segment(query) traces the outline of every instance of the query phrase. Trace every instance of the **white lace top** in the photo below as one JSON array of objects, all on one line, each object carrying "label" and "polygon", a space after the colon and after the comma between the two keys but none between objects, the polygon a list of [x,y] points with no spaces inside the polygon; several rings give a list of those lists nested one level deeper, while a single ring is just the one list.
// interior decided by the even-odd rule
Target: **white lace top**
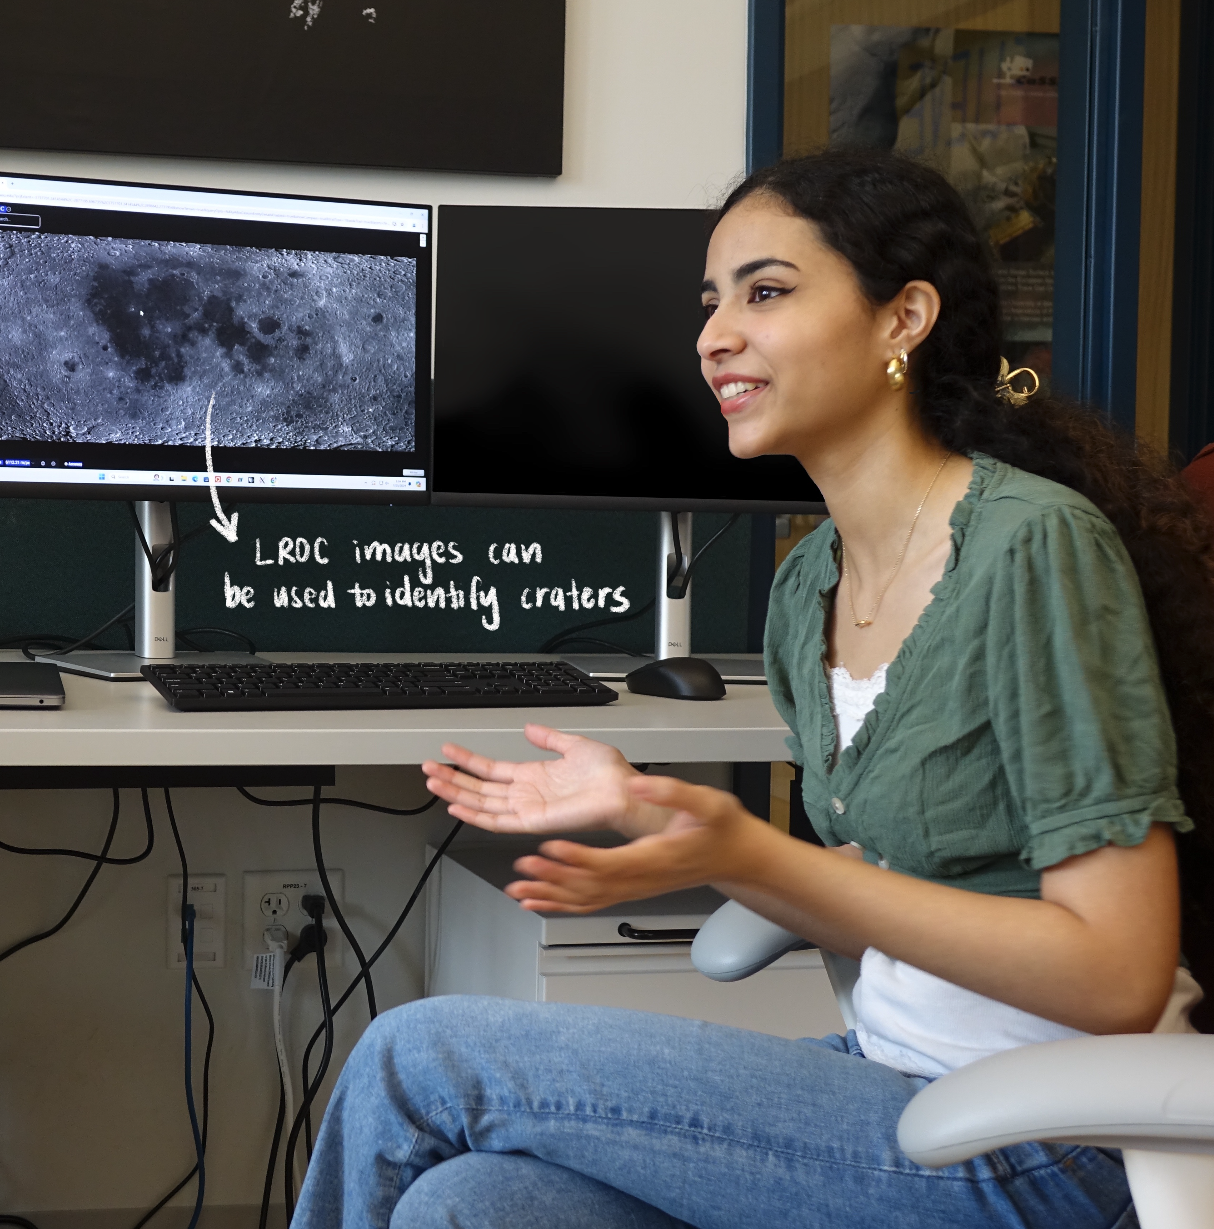
[{"label": "white lace top", "polygon": [[[1086,1034],[970,991],[903,962],[892,959],[873,947],[866,949],[861,961],[861,975],[852,993],[857,1037],[866,1057],[908,1074],[936,1077],[991,1054],[1022,1045],[1079,1037]],[[868,679],[854,679],[844,665],[832,668],[829,678],[832,709],[837,730],[836,757],[850,744],[885,687],[887,664],[883,664]],[[1177,969],[1174,992],[1155,1032],[1195,1032],[1187,1014],[1202,998],[1202,990],[1186,969]]]},{"label": "white lace top", "polygon": [[885,690],[888,663],[882,663],[868,679],[854,679],[845,665],[836,666],[830,670],[830,692],[837,733],[835,758],[851,744],[878,696]]}]

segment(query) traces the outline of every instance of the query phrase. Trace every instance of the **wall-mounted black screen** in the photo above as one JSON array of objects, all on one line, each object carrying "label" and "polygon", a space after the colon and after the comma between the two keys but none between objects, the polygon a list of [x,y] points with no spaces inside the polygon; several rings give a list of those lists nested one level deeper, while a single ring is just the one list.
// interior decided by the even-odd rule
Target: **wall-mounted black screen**
[{"label": "wall-mounted black screen", "polygon": [[2,5],[0,74],[6,89],[0,113],[0,146],[555,176],[561,174],[564,52],[564,0],[210,0],[205,4],[141,0],[39,0]]},{"label": "wall-mounted black screen", "polygon": [[715,398],[702,378],[694,344],[704,322],[699,293],[708,235],[708,214],[698,210],[445,206],[439,208],[435,370],[435,502],[674,509],[821,510],[820,493],[791,456],[737,460],[728,451],[727,428]]}]

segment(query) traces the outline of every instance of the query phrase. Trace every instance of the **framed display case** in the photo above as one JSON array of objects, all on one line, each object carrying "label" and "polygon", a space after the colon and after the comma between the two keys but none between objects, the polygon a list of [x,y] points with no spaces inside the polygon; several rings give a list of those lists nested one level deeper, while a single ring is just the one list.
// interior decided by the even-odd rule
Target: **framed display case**
[{"label": "framed display case", "polygon": [[901,149],[937,165],[962,192],[989,244],[1003,293],[1005,354],[1013,363],[1032,365],[1054,388],[1099,404],[1117,422],[1166,449],[1169,438],[1178,72],[1182,0],[751,0],[751,165],[845,141]]}]

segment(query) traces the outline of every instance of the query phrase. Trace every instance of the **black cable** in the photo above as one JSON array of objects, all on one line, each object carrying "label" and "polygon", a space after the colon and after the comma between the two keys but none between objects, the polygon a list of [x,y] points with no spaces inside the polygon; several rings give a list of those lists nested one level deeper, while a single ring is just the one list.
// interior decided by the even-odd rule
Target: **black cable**
[{"label": "black cable", "polygon": [[180,531],[176,501],[170,501],[169,510],[172,534],[172,541],[157,554],[153,556],[139,520],[134,503],[128,501],[127,506],[136,530],[137,535],[153,577],[153,587],[158,589],[176,572],[180,559],[181,549],[186,543],[205,531],[210,521],[206,518],[192,530],[183,536]]},{"label": "black cable", "polygon": [[31,1221],[16,1215],[0,1215],[0,1226],[16,1226],[20,1229],[38,1229]]},{"label": "black cable", "polygon": [[[390,945],[403,925],[433,872],[463,826],[463,821],[457,820],[424,870],[402,911],[379,946],[368,960],[369,967],[373,967]],[[335,1014],[355,990],[362,976],[361,971],[350,984],[334,1006]]]},{"label": "black cable", "polygon": [[281,1070],[279,1074],[280,1090],[276,1118],[271,1147],[264,1182],[258,1223],[259,1229],[267,1229],[272,1193],[273,1182],[286,1111],[285,1086]]},{"label": "black cable", "polygon": [[[417,808],[403,809],[392,808],[350,799],[329,797],[322,798],[321,802],[326,805],[337,805],[397,816],[414,816],[430,810],[439,800],[437,796],[432,796],[427,802]],[[236,787],[239,793],[247,800],[258,805],[268,807],[286,807],[313,806],[312,798],[280,800],[267,800],[253,795],[244,787]]]},{"label": "black cable", "polygon": [[[322,994],[322,1025],[324,1040],[321,1059],[315,1078],[309,1080],[306,1058],[302,1066],[302,1087],[311,1093],[311,1097],[306,1097],[297,1116],[303,1118],[303,1123],[307,1158],[310,1163],[313,1150],[313,1128],[311,1110],[312,1102],[319,1091],[319,1085],[330,1063],[324,1051],[331,1051],[335,1033],[331,1003],[326,1003],[325,994]],[[318,962],[324,961],[325,965],[326,990],[327,992],[327,960],[319,950],[316,952]],[[294,1197],[294,1190],[292,1186],[292,1200]],[[291,1155],[293,1161],[294,1151]]]},{"label": "black cable", "polygon": [[[672,511],[668,513],[675,556],[674,576],[678,577],[682,571],[684,561],[678,519],[678,513]],[[667,596],[673,598],[683,598],[686,593],[686,578],[684,578],[681,588],[677,585],[673,586],[680,591],[674,593],[670,592],[671,585],[669,569],[669,564],[667,564]]]},{"label": "black cable", "polygon": [[576,633],[606,626],[613,626],[638,619],[653,610],[657,599],[651,599],[634,612],[610,618],[600,619],[576,625],[557,633],[542,644],[538,650],[541,654],[553,652],[567,638]]},{"label": "black cable", "polygon": [[321,785],[316,785],[313,790],[311,826],[314,854],[318,873],[328,905],[339,927],[351,946],[364,978],[368,1009],[371,1021],[378,1015],[373,982],[364,952],[346,920],[333,892],[324,860],[321,837]]},{"label": "black cable", "polygon": [[[293,1216],[295,1202],[292,1177],[293,1161],[301,1131],[306,1123],[308,1130],[308,1156],[311,1157],[311,1106],[327,1073],[333,1051],[333,1010],[329,993],[326,961],[323,941],[316,946],[317,975],[323,1015],[324,1045],[314,1080],[308,1085],[305,1074],[303,1102],[292,1126],[286,1147],[284,1171],[284,1198],[288,1226]],[[303,903],[306,910],[316,926],[323,926],[323,912],[325,901],[324,897],[307,897]]]},{"label": "black cable", "polygon": [[[34,660],[34,656],[29,650],[29,646],[45,646],[46,650],[61,651],[64,646],[75,643],[78,638],[74,635],[52,633],[32,634],[26,634],[0,639],[0,647],[19,647],[29,660]],[[104,646],[94,645],[98,649]]]},{"label": "black cable", "polygon": [[154,556],[148,542],[133,502],[127,502],[126,506],[130,515],[140,544],[148,564],[154,591],[164,591],[162,587],[171,576],[176,566],[176,556],[178,548],[176,518],[170,513],[172,525],[172,541],[166,545]]},{"label": "black cable", "polygon": [[120,798],[118,789],[113,789],[113,812],[107,835],[100,854],[94,856],[95,864],[79,893],[60,921],[47,930],[31,936],[14,944],[0,953],[0,963],[22,950],[54,935],[64,928],[71,919],[87,895],[105,863],[117,831],[120,812]]},{"label": "black cable", "polygon": [[184,1082],[187,1106],[196,1155],[197,1191],[194,1210],[187,1229],[196,1229],[200,1217],[205,1195],[205,1154],[194,1096],[194,1082],[192,1056],[192,1009],[194,994],[194,944],[196,909],[192,903],[187,902],[182,906],[185,917],[185,953],[186,975],[184,995]]},{"label": "black cable", "polygon": [[[402,911],[379,946],[368,960],[368,967],[373,967],[391,944],[406,920],[437,865],[463,827],[463,821],[457,820],[425,868]],[[333,1006],[333,1016],[337,1013],[355,991],[363,976],[361,970]],[[314,1033],[305,1050],[303,1062],[304,1083],[306,1087],[308,1068],[312,1051],[323,1032],[323,1024]]]},{"label": "black cable", "polygon": [[43,634],[29,634],[0,638],[0,648],[9,647],[20,648],[24,645],[35,643],[44,643],[52,646],[56,642],[70,643],[75,637],[64,634],[47,633]]},{"label": "black cable", "polygon": [[[680,596],[684,596],[691,579],[694,570],[705,554],[720,538],[740,520],[742,514],[736,512],[729,519],[724,526],[713,535],[693,556],[689,563],[686,571],[683,575]],[[672,525],[677,558],[676,563],[676,573],[682,565],[682,554],[676,514],[671,513]]]},{"label": "black cable", "polygon": [[[463,826],[463,822],[457,820],[448,833],[425,868],[402,911],[368,962],[369,967],[373,966],[388,948],[407,919],[435,869]],[[318,1040],[326,1034],[326,1021],[322,1023],[314,1033],[305,1050],[302,1065],[303,1085],[306,1089],[309,1085],[309,1067],[311,1054]],[[332,1019],[356,990],[363,977],[361,970],[332,1007]],[[305,1107],[301,1107],[295,1122],[296,1131],[305,1115]],[[285,1181],[291,1182],[291,1167],[288,1163]]]},{"label": "black cable", "polygon": [[[305,1067],[303,1083],[309,1094],[301,1108],[303,1120],[307,1161],[311,1161],[313,1150],[312,1104],[330,1065],[335,1035],[334,1020],[328,989],[327,972],[327,961],[322,951],[323,945],[317,950],[318,980],[324,966],[324,988],[321,993],[322,1009],[322,1025],[324,1029],[324,1041],[321,1057],[315,1076],[309,1085]],[[293,1160],[295,1154],[293,1150],[290,1154]]]},{"label": "black cable", "polygon": [[[126,858],[114,858],[106,857],[99,860],[105,865],[133,865],[146,859],[152,853],[154,846],[154,830],[148,793],[146,788],[141,790],[147,833],[146,846],[139,854]],[[16,846],[0,840],[0,849],[15,854],[30,856],[57,856],[72,857],[92,861],[99,861],[98,856],[84,851],[60,848],[40,848]]]},{"label": "black cable", "polygon": [[560,639],[554,647],[565,648],[571,644],[591,644],[626,656],[640,658],[646,655],[621,645],[594,637],[570,633]]},{"label": "black cable", "polygon": [[[184,1187],[192,1177],[197,1176],[197,1189],[195,1205],[189,1228],[194,1229],[201,1213],[205,1192],[205,1125],[209,1109],[209,1063],[214,1031],[213,1017],[208,1004],[205,1008],[211,1030],[204,1065],[204,1129],[200,1130],[196,1121],[192,1090],[192,1068],[186,1068],[187,1097],[196,1149],[196,1162],[194,1168],[172,1194]],[[188,862],[173,809],[170,790],[165,786],[164,795],[166,808],[182,871],[182,942],[192,944],[192,926],[188,926],[192,909],[189,900],[189,875]],[[191,960],[186,992],[187,1028],[189,1020],[189,1006],[193,991],[202,992],[193,969]],[[186,1054],[188,1060],[191,1044],[191,1035],[186,1033]],[[142,1224],[154,1214],[155,1210],[146,1216]]]},{"label": "black cable", "polygon": [[198,627],[185,629],[176,633],[179,639],[204,633],[228,637],[242,642],[247,646],[249,654],[256,655],[257,649],[253,640],[246,635],[232,630],[215,627]]},{"label": "black cable", "polygon": [[[402,911],[380,944],[367,962],[368,969],[374,965],[390,946],[406,920],[436,867],[462,828],[464,822],[456,821],[425,868]],[[348,986],[310,1040],[305,1052],[302,1064],[302,1086],[305,1091],[311,1086],[318,1086],[321,1074],[312,1082],[309,1078],[310,1058],[317,1041],[326,1034],[326,1023],[330,1026],[337,1013],[356,990],[364,975],[362,969]],[[280,1126],[276,1124],[266,1185],[263,1191],[263,1219],[268,1213],[268,1199],[272,1184],[271,1177],[280,1135]],[[310,1133],[310,1102],[300,1108],[293,1124],[293,1137],[297,1136],[301,1120]],[[291,1209],[293,1202],[293,1165],[288,1161],[284,1171],[284,1183],[292,1192],[286,1206]],[[285,1114],[285,1092],[280,1082],[280,1114]],[[305,955],[302,935],[295,951]],[[264,1218],[258,1229],[265,1229]],[[288,1155],[292,1156],[295,1143]]]},{"label": "black cable", "polygon": [[[87,636],[65,647],[56,647],[54,651],[65,654],[73,652],[88,645],[115,625],[130,617],[135,609],[135,604],[131,603],[124,610]],[[34,660],[35,655],[31,653],[28,646],[39,642],[37,637],[30,637],[23,646],[22,650],[27,659]]]}]

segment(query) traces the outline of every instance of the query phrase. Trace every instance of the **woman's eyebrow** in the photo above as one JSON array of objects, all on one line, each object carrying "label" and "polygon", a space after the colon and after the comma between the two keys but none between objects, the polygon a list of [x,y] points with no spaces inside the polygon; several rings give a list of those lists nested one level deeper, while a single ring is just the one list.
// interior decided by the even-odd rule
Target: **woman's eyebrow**
[{"label": "woman's eyebrow", "polygon": [[798,266],[789,261],[773,257],[767,257],[750,261],[736,268],[732,274],[734,284],[739,283],[764,268],[775,266],[787,268],[800,272]]},{"label": "woman's eyebrow", "polygon": [[[783,267],[799,272],[799,267],[789,261],[773,257],[766,257],[747,262],[734,270],[732,277],[733,283],[738,284],[762,269],[770,267]],[[705,279],[701,284],[701,294],[717,292],[716,282],[711,279]]]}]

